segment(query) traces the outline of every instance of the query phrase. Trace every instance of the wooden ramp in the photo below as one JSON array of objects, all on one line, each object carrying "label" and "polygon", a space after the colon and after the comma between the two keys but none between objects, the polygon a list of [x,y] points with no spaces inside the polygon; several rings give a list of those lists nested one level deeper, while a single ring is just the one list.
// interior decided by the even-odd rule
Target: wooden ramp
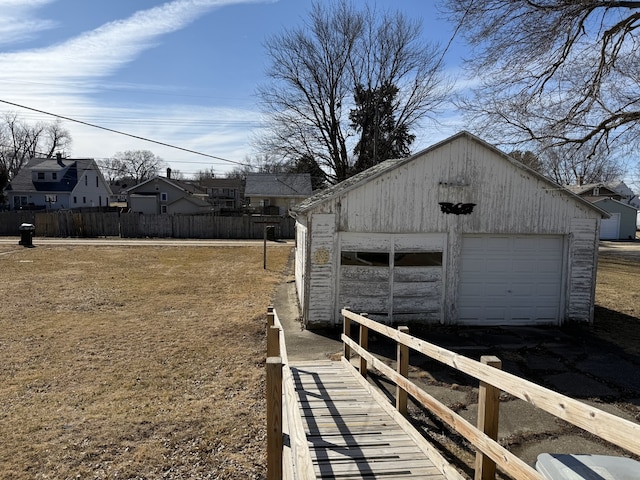
[{"label": "wooden ramp", "polygon": [[376,401],[365,387],[342,362],[319,361],[315,362],[297,362],[290,366],[317,479],[396,479],[417,478],[431,480],[446,478],[413,439],[381,405]]}]

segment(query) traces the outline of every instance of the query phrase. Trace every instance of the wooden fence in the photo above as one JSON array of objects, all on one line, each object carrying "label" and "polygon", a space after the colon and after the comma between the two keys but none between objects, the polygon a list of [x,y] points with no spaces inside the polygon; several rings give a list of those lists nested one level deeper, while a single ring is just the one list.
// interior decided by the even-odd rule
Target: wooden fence
[{"label": "wooden fence", "polygon": [[295,222],[292,218],[276,216],[250,216],[226,217],[208,214],[202,215],[148,215],[136,213],[102,212],[53,212],[22,211],[0,213],[0,235],[20,236],[19,226],[23,223],[35,224],[35,235],[47,237],[82,237],[167,238],[234,239],[264,239],[264,228],[268,225],[275,226],[274,236],[278,239],[294,239]]},{"label": "wooden fence", "polygon": [[[369,364],[396,384],[396,407],[389,406],[399,418],[406,414],[406,397],[410,395],[476,447],[475,480],[495,479],[496,465],[507,474],[520,480],[545,480],[543,476],[530,466],[496,442],[497,436],[500,391],[504,391],[629,452],[640,456],[640,425],[631,422],[503,371],[500,368],[500,361],[495,357],[485,357],[479,362],[447,350],[407,334],[406,327],[400,327],[396,330],[343,308],[344,328],[342,336],[344,347],[343,362],[354,369],[349,359],[353,351],[360,356],[360,373],[367,390],[373,395],[383,395],[365,380]],[[409,348],[479,380],[478,426],[474,426],[455,412],[434,398],[408,379],[408,352]],[[367,351],[369,329],[394,340],[398,346],[397,369],[393,369]],[[359,324],[359,342],[354,341],[351,337],[351,322]],[[385,396],[381,402],[389,404]],[[426,448],[434,448],[426,443]]]}]

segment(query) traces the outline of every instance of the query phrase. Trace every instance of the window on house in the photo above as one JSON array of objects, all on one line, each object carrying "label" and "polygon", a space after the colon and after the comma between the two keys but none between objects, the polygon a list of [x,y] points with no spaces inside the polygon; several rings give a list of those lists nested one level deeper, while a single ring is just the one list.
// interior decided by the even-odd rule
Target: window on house
[{"label": "window on house", "polygon": [[341,254],[341,265],[377,266],[389,266],[389,252],[363,252],[343,251]]},{"label": "window on house", "polygon": [[168,194],[166,192],[162,192],[160,195],[160,198],[162,202],[166,202],[168,199]]},{"label": "window on house", "polygon": [[86,204],[86,197],[83,196],[83,204]]},{"label": "window on house", "polygon": [[76,204],[77,204],[77,198],[75,195],[73,198],[73,203]]},{"label": "window on house", "polygon": [[45,178],[45,173],[43,172],[37,172],[37,179],[40,180],[44,180]]},{"label": "window on house", "polygon": [[52,172],[52,180],[57,180],[57,172]]},{"label": "window on house", "polygon": [[85,175],[85,179],[84,177],[85,182],[85,186],[88,186],[88,176]]},{"label": "window on house", "polygon": [[442,252],[403,252],[403,253],[394,253],[394,266],[442,266]]},{"label": "window on house", "polygon": [[593,192],[593,196],[599,196],[600,192],[600,188],[598,187],[594,187]]},{"label": "window on house", "polygon": [[162,214],[166,214],[167,212],[167,206],[165,205],[161,205],[161,212]]},{"label": "window on house", "polygon": [[99,179],[97,175],[96,178],[96,187],[99,187]]}]

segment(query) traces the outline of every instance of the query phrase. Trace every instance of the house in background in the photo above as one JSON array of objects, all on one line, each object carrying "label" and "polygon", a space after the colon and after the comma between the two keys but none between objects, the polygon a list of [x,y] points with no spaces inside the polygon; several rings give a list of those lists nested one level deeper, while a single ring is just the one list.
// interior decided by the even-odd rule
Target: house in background
[{"label": "house in background", "polygon": [[285,215],[294,206],[312,194],[312,188],[311,177],[309,173],[299,174],[277,173],[279,174],[249,174],[246,176],[245,191],[244,193],[246,202],[250,208],[255,209],[265,214]]},{"label": "house in background", "polygon": [[207,213],[212,211],[212,205],[206,201],[207,196],[205,191],[192,184],[170,178],[170,170],[168,170],[168,177],[156,176],[126,190],[128,207],[131,212],[137,212],[147,214],[184,214]]},{"label": "house in background", "polygon": [[631,240],[635,239],[638,226],[638,208],[640,208],[640,199],[622,182],[611,182],[609,183],[598,183],[570,186],[566,187],[572,192],[597,206],[609,214],[609,218],[602,220],[600,232],[600,240]]},{"label": "house in background", "polygon": [[209,178],[198,181],[197,183],[202,189],[206,191],[209,203],[211,203],[215,212],[219,213],[239,211],[242,207],[242,200],[244,196],[244,179],[239,178]]},{"label": "house in background", "polygon": [[5,190],[11,209],[45,209],[49,210],[72,209],[88,207],[108,207],[111,190],[99,169],[94,159],[76,159],[64,158],[59,154],[54,158],[33,158],[26,164],[12,180]]},{"label": "house in background", "polygon": [[368,312],[371,318],[387,323],[416,322],[467,325],[559,325],[568,320],[591,322],[593,317],[600,220],[607,214],[596,206],[558,185],[470,133],[462,132],[408,158],[386,161],[316,194],[292,209],[296,224],[295,281],[304,324],[309,328],[333,326],[341,322],[340,309],[346,306],[356,312]]}]

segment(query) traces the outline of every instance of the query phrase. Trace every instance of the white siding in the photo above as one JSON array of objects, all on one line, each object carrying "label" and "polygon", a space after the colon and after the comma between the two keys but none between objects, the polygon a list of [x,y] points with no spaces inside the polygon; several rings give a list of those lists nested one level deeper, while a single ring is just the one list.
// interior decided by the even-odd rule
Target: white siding
[{"label": "white siding", "polygon": [[567,316],[570,319],[584,321],[584,320],[593,321],[593,306],[595,291],[599,230],[599,220],[575,220],[571,221],[572,233],[570,244],[570,258],[569,289],[570,295]]},{"label": "white siding", "polygon": [[336,243],[335,226],[336,219],[334,214],[316,214],[311,217],[310,240],[310,253],[308,257],[310,266],[308,270],[308,304],[305,305],[304,318],[306,324],[310,323],[316,326],[329,326],[334,322],[335,308],[336,301],[335,296],[335,270],[334,265],[337,261],[335,243]]},{"label": "white siding", "polygon": [[[469,139],[461,138],[422,155],[357,187],[343,195],[329,200],[320,209],[325,212],[340,212],[339,231],[404,233],[427,232],[446,232],[455,229],[465,233],[524,234],[535,232],[541,234],[568,234],[571,218],[593,218],[598,215],[586,205],[568,198],[568,194],[534,174],[515,165],[484,145]],[[446,215],[441,212],[439,202],[464,203],[476,203],[471,215]]]},{"label": "white siding", "polygon": [[305,283],[306,275],[305,265],[307,264],[307,246],[308,236],[307,227],[299,221],[296,224],[296,239],[295,262],[295,275],[296,289],[301,309],[304,311],[306,295],[304,287]]}]

